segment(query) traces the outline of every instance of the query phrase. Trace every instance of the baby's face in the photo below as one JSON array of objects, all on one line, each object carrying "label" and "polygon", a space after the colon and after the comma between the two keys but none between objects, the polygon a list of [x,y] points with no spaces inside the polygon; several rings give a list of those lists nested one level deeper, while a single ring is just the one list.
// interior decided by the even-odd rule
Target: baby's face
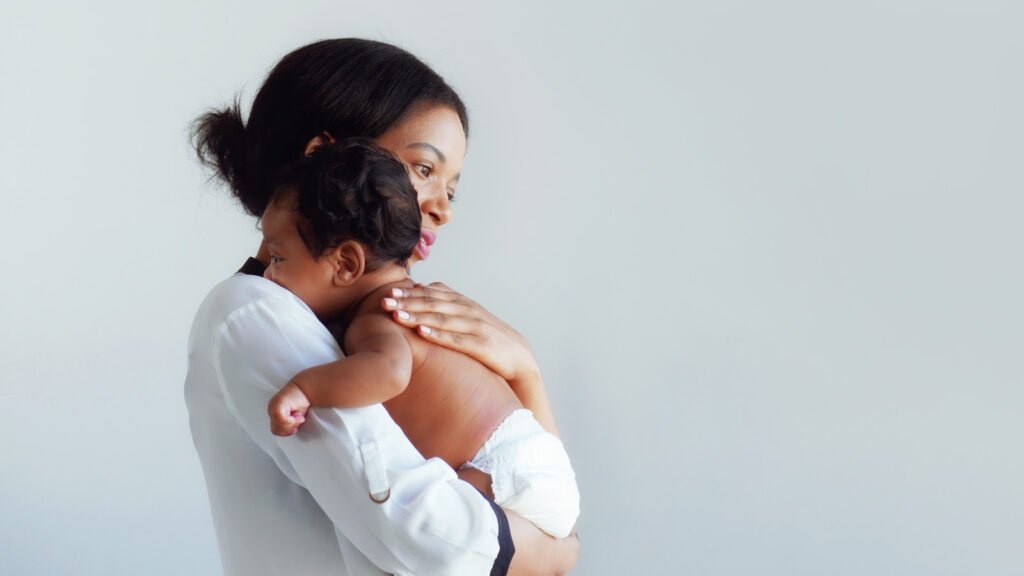
[{"label": "baby's face", "polygon": [[294,197],[286,194],[283,198],[273,201],[262,216],[262,229],[266,246],[270,253],[270,264],[264,273],[264,277],[284,287],[300,298],[319,316],[327,314],[330,304],[329,296],[334,272],[327,259],[315,258],[304,243],[298,231],[299,217],[292,207]]}]

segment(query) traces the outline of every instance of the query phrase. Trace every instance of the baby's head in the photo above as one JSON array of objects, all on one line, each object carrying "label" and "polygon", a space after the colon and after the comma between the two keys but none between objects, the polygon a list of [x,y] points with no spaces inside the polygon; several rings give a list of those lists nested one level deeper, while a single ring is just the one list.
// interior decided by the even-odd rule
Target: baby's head
[{"label": "baby's head", "polygon": [[421,216],[416,193],[403,164],[389,152],[364,139],[350,139],[321,146],[285,172],[262,219],[262,230],[271,261],[264,275],[297,295],[321,318],[330,318],[344,311],[376,279],[406,268],[406,263],[420,239]]}]

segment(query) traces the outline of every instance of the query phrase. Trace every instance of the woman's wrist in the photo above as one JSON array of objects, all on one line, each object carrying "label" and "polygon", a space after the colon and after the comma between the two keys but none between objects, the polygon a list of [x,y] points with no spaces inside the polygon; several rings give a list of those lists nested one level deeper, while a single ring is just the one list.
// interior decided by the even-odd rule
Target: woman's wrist
[{"label": "woman's wrist", "polygon": [[507,330],[509,341],[513,343],[513,350],[517,344],[519,349],[514,353],[513,358],[519,359],[514,363],[515,368],[512,377],[508,379],[511,386],[515,387],[536,385],[541,383],[540,369],[529,343],[523,335],[504,323],[500,323]]},{"label": "woman's wrist", "polygon": [[522,365],[512,378],[508,379],[509,386],[516,389],[543,387],[543,382],[539,368],[531,356],[530,361]]}]

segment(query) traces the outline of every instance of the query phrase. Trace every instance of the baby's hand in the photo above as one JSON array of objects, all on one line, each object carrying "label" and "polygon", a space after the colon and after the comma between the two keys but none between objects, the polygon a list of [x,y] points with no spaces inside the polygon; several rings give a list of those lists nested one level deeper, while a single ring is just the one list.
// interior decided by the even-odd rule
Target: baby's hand
[{"label": "baby's hand", "polygon": [[295,433],[305,420],[305,416],[310,407],[310,401],[294,381],[290,381],[272,398],[268,406],[272,433],[279,436],[289,436]]}]

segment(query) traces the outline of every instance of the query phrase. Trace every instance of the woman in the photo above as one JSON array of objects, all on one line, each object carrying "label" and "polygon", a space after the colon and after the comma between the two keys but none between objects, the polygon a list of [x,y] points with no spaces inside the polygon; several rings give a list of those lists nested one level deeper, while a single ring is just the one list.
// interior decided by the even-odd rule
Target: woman
[{"label": "woman", "polygon": [[[270,435],[266,422],[265,403],[296,371],[337,358],[337,345],[300,302],[258,276],[269,261],[263,246],[240,272],[213,289],[198,312],[190,337],[186,397],[194,442],[203,465],[225,573],[252,574],[287,570],[292,573],[443,573],[542,574],[568,571],[579,552],[575,537],[554,541],[527,522],[492,506],[442,464],[423,461],[380,405],[358,410],[316,410],[298,437],[281,439]],[[371,137],[405,163],[417,192],[425,228],[411,264],[427,257],[439,229],[451,218],[451,205],[465,152],[468,121],[464,104],[443,79],[409,53],[388,44],[356,39],[320,41],[292,52],[276,65],[256,96],[247,124],[242,121],[238,104],[197,119],[194,138],[199,156],[225,180],[248,213],[259,217],[267,207],[277,171],[332,138]],[[522,400],[550,431],[556,428],[536,363],[523,337],[475,303],[443,285],[419,286],[385,305],[400,311],[395,320],[418,330],[423,337],[471,355],[508,380]]]}]

